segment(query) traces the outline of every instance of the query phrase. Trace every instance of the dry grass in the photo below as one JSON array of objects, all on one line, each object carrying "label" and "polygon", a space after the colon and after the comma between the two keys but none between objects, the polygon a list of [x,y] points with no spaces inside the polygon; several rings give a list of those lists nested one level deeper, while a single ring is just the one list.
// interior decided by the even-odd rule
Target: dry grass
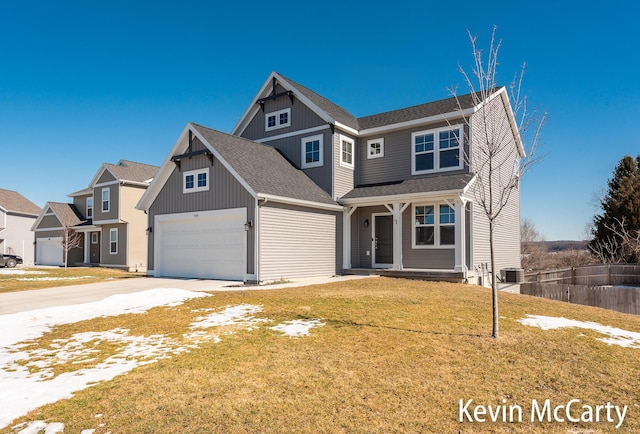
[{"label": "dry grass", "polygon": [[[574,329],[545,331],[516,322],[527,314],[557,316],[597,322],[640,333],[640,318],[613,312],[511,294],[500,294],[501,336],[498,341],[491,337],[490,291],[471,286],[379,278],[292,289],[219,293],[175,307],[154,309],[147,314],[97,319],[58,328],[41,339],[41,344],[82,331],[109,330],[118,327],[131,329],[131,334],[181,336],[198,313],[193,310],[248,303],[264,306],[260,316],[279,321],[307,318],[322,318],[327,326],[312,330],[310,337],[286,338],[265,327],[224,336],[221,343],[205,343],[191,352],[136,369],[129,374],[77,393],[73,398],[40,408],[21,420],[43,419],[66,424],[65,432],[76,433],[91,427],[97,433],[330,432],[413,432],[450,433],[493,432],[497,433],[640,432],[640,350],[607,345],[595,339],[596,333]],[[563,404],[574,397],[590,404],[612,403],[630,406],[623,428],[616,431],[610,424],[530,423],[526,415],[522,423],[459,423],[458,402],[462,399],[488,405],[506,402],[527,408],[533,398]]]},{"label": "dry grass", "polygon": [[[146,274],[129,272],[117,269],[94,267],[89,268],[81,267],[71,267],[66,269],[61,267],[27,267],[19,270],[24,270],[28,274],[2,274],[0,271],[0,293],[12,292],[37,289],[93,283],[101,282],[107,280],[121,279],[135,277],[144,277]],[[40,274],[29,274],[35,272]]]}]

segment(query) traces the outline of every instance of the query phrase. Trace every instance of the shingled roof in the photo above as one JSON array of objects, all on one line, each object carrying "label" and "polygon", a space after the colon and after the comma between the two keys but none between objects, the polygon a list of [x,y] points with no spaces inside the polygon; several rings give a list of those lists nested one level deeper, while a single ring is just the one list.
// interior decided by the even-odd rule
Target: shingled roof
[{"label": "shingled roof", "polygon": [[463,173],[411,179],[393,183],[389,183],[356,187],[339,200],[344,200],[387,196],[404,195],[418,193],[433,193],[449,191],[462,191],[469,185],[474,175],[467,173]]},{"label": "shingled roof", "polygon": [[45,208],[49,207],[54,213],[60,222],[64,227],[73,227],[81,224],[85,222],[81,215],[78,211],[73,204],[56,202],[48,202],[45,207]]},{"label": "shingled roof", "polygon": [[118,179],[122,181],[141,182],[149,182],[156,174],[159,168],[158,166],[150,165],[126,160],[122,160],[117,164],[113,164],[105,163],[103,166],[107,168]]},{"label": "shingled roof", "polygon": [[220,155],[257,194],[263,194],[338,206],[325,191],[316,184],[302,171],[296,168],[280,153],[275,148],[236,136],[231,135],[199,125],[191,123],[191,125]]},{"label": "shingled roof", "polygon": [[27,199],[19,193],[15,191],[3,189],[0,189],[0,208],[6,211],[6,212],[23,214],[37,216],[41,210],[37,205]]}]

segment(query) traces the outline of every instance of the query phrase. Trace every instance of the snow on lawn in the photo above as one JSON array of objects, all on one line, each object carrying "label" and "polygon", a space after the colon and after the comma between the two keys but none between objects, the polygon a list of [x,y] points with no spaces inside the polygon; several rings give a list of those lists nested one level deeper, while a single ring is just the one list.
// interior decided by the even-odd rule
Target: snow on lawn
[{"label": "snow on lawn", "polygon": [[[43,405],[73,396],[75,392],[126,373],[139,366],[156,362],[198,347],[203,342],[220,342],[220,336],[210,332],[211,328],[225,326],[239,326],[249,330],[255,329],[259,324],[272,320],[254,317],[263,310],[261,306],[244,304],[217,309],[201,309],[193,312],[206,314],[194,319],[189,328],[192,332],[183,334],[182,339],[174,339],[163,335],[133,336],[128,329],[122,328],[99,332],[85,332],[77,333],[66,339],[55,339],[45,347],[36,347],[32,341],[39,338],[56,326],[100,317],[144,313],[153,307],[178,305],[190,299],[210,296],[208,294],[178,289],[165,288],[112,296],[100,301],[76,305],[55,307],[0,316],[0,401],[0,429],[7,426],[11,421]],[[318,320],[294,320],[272,327],[288,336],[308,336],[310,328],[325,325]],[[14,426],[15,432],[27,434],[40,432],[53,433],[63,432],[64,424],[34,421]],[[78,369],[56,375],[55,368],[63,364],[67,371],[70,366],[78,365]],[[110,349],[110,355],[101,355],[101,345],[107,345]],[[234,333],[227,329],[226,334]]]},{"label": "snow on lawn", "polygon": [[640,348],[640,333],[626,330],[609,326],[605,326],[595,322],[586,322],[568,319],[561,317],[553,317],[534,315],[526,315],[527,317],[517,321],[525,325],[539,327],[544,330],[551,330],[563,328],[577,328],[590,330],[610,336],[606,338],[597,338],[601,341],[611,345],[618,345],[623,347],[636,348]]},{"label": "snow on lawn", "polygon": [[2,268],[4,269],[0,269],[0,275],[15,275],[36,274],[48,274],[47,272],[43,271],[29,271],[21,269],[15,269]]},{"label": "snow on lawn", "polygon": [[286,336],[292,337],[307,336],[309,335],[309,331],[311,328],[324,326],[326,324],[317,319],[315,320],[298,320],[286,321],[282,324],[270,328],[273,330],[281,332]]}]

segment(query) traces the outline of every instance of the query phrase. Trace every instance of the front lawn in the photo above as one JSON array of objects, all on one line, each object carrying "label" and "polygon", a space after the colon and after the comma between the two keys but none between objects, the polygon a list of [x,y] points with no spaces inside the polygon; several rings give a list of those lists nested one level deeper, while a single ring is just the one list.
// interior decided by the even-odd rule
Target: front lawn
[{"label": "front lawn", "polygon": [[62,267],[27,267],[11,269],[5,268],[0,268],[0,293],[64,286],[101,282],[107,280],[121,279],[133,277],[144,277],[146,274],[138,273],[134,273],[116,269],[97,267],[70,267],[66,269]]},{"label": "front lawn", "polygon": [[[134,433],[359,432],[495,433],[640,432],[640,343],[624,346],[602,342],[603,334],[588,328],[543,329],[518,322],[530,314],[600,323],[630,332],[632,339],[640,330],[640,318],[609,311],[507,293],[500,293],[501,338],[491,339],[490,290],[473,286],[383,278],[374,278],[323,285],[277,290],[218,292],[174,306],[154,308],[147,313],[106,317],[59,326],[35,341],[32,347],[59,348],[85,332],[114,332],[142,338],[162,337],[189,351],[175,350],[163,358],[76,393],[73,397],[40,408],[9,425],[3,432],[17,432],[16,423],[43,420],[45,424],[64,423],[65,432],[78,433],[85,429],[95,429],[95,433]],[[530,407],[534,398],[542,405],[548,398],[554,407],[578,398],[581,405],[626,405],[628,409],[620,430],[610,422],[530,421]],[[523,421],[503,421],[501,411],[498,422],[460,422],[460,401],[472,400],[471,413],[476,405],[522,407]],[[74,360],[64,359],[53,369],[53,376],[91,367],[119,351],[116,341],[94,341],[93,353],[76,366]],[[296,320],[315,320],[308,336],[288,337],[273,326]],[[222,313],[232,318],[234,309],[249,312],[251,320],[224,322]],[[209,320],[209,328],[193,326]],[[28,368],[35,372],[44,365],[35,364]]]}]

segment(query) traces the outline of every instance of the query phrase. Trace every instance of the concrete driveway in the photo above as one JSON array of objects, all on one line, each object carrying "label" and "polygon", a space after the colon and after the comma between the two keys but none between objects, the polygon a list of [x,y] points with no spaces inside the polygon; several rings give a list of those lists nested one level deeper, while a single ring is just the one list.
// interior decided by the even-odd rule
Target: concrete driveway
[{"label": "concrete driveway", "polygon": [[280,284],[256,286],[245,286],[236,281],[161,278],[144,277],[140,278],[131,278],[91,284],[77,285],[0,294],[0,315],[32,310],[56,306],[78,304],[101,300],[115,294],[133,293],[150,289],[163,288],[175,288],[193,291],[220,291],[243,290],[264,290],[320,284],[363,278],[372,276],[336,276],[334,277],[297,279],[291,282]]}]

